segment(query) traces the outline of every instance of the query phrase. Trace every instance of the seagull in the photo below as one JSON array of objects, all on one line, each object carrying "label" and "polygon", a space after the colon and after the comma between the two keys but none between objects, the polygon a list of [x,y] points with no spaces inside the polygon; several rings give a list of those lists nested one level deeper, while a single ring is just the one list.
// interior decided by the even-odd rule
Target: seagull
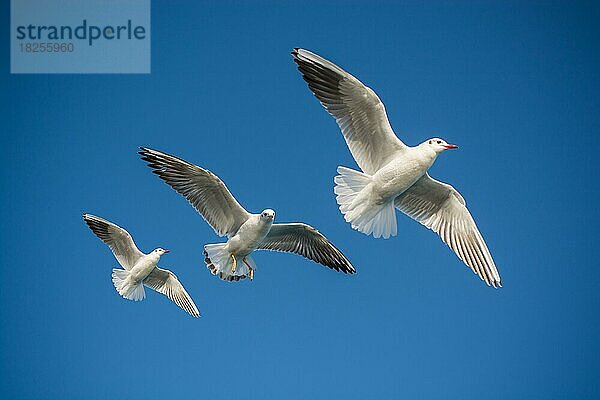
[{"label": "seagull", "polygon": [[335,119],[353,156],[362,172],[341,166],[337,168],[338,175],[334,178],[336,199],[345,220],[355,229],[365,234],[386,239],[397,234],[397,224],[394,208],[399,210],[439,235],[464,263],[472,269],[488,286],[501,287],[501,280],[489,250],[470,213],[462,196],[450,185],[432,178],[427,172],[441,152],[459,147],[439,138],[431,138],[414,147],[407,146],[396,136],[388,120],[384,105],[375,92],[343,69],[320,56],[307,50],[297,48],[292,51],[293,59],[312,93]]},{"label": "seagull", "polygon": [[259,214],[252,214],[245,210],[233,196],[220,178],[208,170],[171,155],[141,146],[139,153],[153,171],[158,176],[180,194],[186,198],[197,211],[214,230],[217,235],[229,237],[226,243],[204,245],[205,262],[212,274],[228,281],[238,281],[247,277],[252,281],[256,266],[251,254],[255,250],[268,250],[294,253],[333,269],[348,274],[356,273],[355,269],[341,251],[336,248],[328,239],[311,226],[303,223],[274,224],[275,212],[271,209],[266,209]]},{"label": "seagull", "polygon": [[166,296],[184,310],[194,317],[199,317],[200,313],[193,301],[175,275],[171,271],[157,267],[160,257],[170,251],[159,247],[148,254],[142,253],[135,244],[131,236],[126,230],[111,222],[97,216],[89,214],[84,214],[83,219],[95,235],[99,237],[112,251],[116,259],[124,269],[113,269],[112,278],[113,284],[120,295],[126,299],[136,301],[142,301],[145,297],[144,285]]}]

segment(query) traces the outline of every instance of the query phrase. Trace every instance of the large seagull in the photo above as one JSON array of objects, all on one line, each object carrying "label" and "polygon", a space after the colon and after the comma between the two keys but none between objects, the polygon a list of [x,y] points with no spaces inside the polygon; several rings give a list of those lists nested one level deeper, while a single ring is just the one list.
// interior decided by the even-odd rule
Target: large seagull
[{"label": "large seagull", "polygon": [[366,234],[386,238],[397,235],[395,208],[437,233],[465,264],[471,268],[488,286],[501,287],[501,280],[489,250],[472,217],[466,206],[464,198],[450,185],[434,179],[427,172],[439,155],[446,150],[458,147],[439,138],[431,138],[414,147],[407,146],[396,135],[391,127],[383,104],[375,92],[343,69],[320,56],[305,49],[294,49],[292,55],[311,91],[337,122],[351,152],[362,172],[338,166],[334,192],[341,212],[354,229]]},{"label": "large seagull", "polygon": [[355,269],[344,255],[324,236],[314,228],[303,223],[274,224],[275,211],[267,208],[259,214],[251,214],[241,206],[229,191],[221,179],[208,170],[171,155],[159,151],[141,147],[139,153],[156,175],[187,199],[190,203],[209,224],[220,237],[225,235],[229,238],[226,243],[204,245],[205,262],[212,273],[224,280],[238,281],[247,277],[253,279],[255,264],[251,254],[255,250],[269,250],[295,253],[335,270],[351,274],[355,273]]},{"label": "large seagull", "polygon": [[139,301],[145,298],[144,285],[166,296],[184,310],[194,317],[199,317],[200,313],[193,301],[175,275],[170,271],[157,266],[160,257],[170,251],[159,247],[148,254],[144,254],[138,249],[129,233],[118,225],[97,216],[89,214],[84,214],[83,219],[95,235],[99,238],[108,246],[123,269],[113,268],[112,280],[115,288],[121,296],[128,300]]}]

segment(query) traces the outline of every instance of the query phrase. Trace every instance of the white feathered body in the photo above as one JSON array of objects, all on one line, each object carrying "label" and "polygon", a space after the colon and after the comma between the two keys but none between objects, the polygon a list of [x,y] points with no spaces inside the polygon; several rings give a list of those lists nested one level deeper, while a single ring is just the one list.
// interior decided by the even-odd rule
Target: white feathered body
[{"label": "white feathered body", "polygon": [[337,201],[346,221],[351,223],[352,227],[366,234],[371,234],[375,237],[382,237],[387,238],[397,234],[397,228],[394,207],[394,199],[408,189],[420,178],[425,174],[435,161],[437,154],[425,146],[407,147],[372,175],[367,174],[344,167],[338,167],[338,175],[335,179],[336,186],[334,190]]},{"label": "white feathered body", "polygon": [[152,271],[157,265],[160,258],[160,256],[153,252],[140,258],[129,272],[129,278],[133,283],[138,284],[143,282],[144,280]]},{"label": "white feathered body", "polygon": [[233,236],[228,240],[226,248],[232,254],[239,257],[243,257],[248,255],[257,248],[269,232],[273,222],[272,218],[269,220],[261,218],[260,214],[252,214],[241,226],[234,236]]},{"label": "white feathered body", "polygon": [[156,267],[161,256],[154,252],[153,252],[139,258],[132,268],[128,271],[123,269],[113,269],[112,280],[117,291],[125,298],[130,300],[139,301],[145,299],[145,293],[143,283],[148,276]]},{"label": "white feathered body", "polygon": [[[242,224],[238,230],[226,243],[216,244],[208,244],[204,246],[205,252],[205,260],[210,271],[225,280],[234,281],[246,278],[249,274],[249,270],[243,259],[254,269],[256,266],[251,254],[262,242],[269,232],[273,223],[273,219],[262,218],[260,214],[251,214],[247,220]],[[233,272],[233,264],[232,255],[236,260],[236,270]]]},{"label": "white feathered body", "polygon": [[381,205],[387,203],[395,198],[413,185],[418,179],[422,177],[433,164],[437,156],[435,152],[430,150],[423,146],[418,146],[405,149],[398,157],[394,157],[391,161],[376,172],[372,177],[371,202]]}]

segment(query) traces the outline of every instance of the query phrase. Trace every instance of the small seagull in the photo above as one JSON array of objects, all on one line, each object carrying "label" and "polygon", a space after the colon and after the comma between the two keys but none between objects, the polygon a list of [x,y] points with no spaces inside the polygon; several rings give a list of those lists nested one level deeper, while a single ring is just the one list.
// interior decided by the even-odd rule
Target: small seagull
[{"label": "small seagull", "polygon": [[295,48],[292,52],[294,60],[313,94],[336,120],[351,152],[362,172],[339,166],[334,181],[336,198],[341,212],[354,229],[377,238],[382,237],[386,239],[397,234],[396,208],[438,234],[441,238],[488,286],[501,287],[501,280],[491,255],[466,205],[464,198],[450,185],[431,178],[427,172],[439,155],[446,150],[459,147],[438,138],[431,138],[414,147],[407,146],[396,135],[391,127],[383,104],[375,92],[343,69],[320,56],[307,50]]},{"label": "small seagull", "polygon": [[113,284],[120,295],[126,299],[136,301],[142,301],[145,297],[144,285],[166,296],[184,310],[194,317],[199,317],[200,313],[193,301],[175,275],[171,271],[157,267],[160,257],[170,251],[158,247],[149,254],[142,253],[135,244],[131,236],[126,230],[107,220],[90,214],[84,214],[83,219],[93,232],[97,236],[111,249],[118,262],[125,269],[113,269],[112,278]]},{"label": "small seagull", "polygon": [[275,212],[271,209],[266,209],[259,214],[251,214],[242,207],[229,191],[221,179],[210,171],[173,156],[156,150],[141,147],[139,153],[152,169],[155,174],[188,200],[219,236],[227,235],[228,239],[226,243],[204,245],[205,262],[213,275],[218,275],[222,280],[235,281],[248,277],[252,280],[256,266],[251,254],[255,250],[269,250],[295,253],[335,270],[351,274],[356,273],[355,269],[344,255],[325,237],[314,228],[303,223],[274,224]]}]

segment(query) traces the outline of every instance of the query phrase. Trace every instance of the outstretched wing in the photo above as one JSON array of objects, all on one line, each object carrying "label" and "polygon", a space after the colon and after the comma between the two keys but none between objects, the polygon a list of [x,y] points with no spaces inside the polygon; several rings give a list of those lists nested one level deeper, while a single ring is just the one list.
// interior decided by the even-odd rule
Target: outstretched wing
[{"label": "outstretched wing", "polygon": [[307,50],[295,48],[292,54],[300,72],[313,93],[330,114],[334,117],[342,132],[349,148],[359,167],[366,173],[372,175],[384,165],[398,152],[406,148],[405,144],[396,136],[391,127],[383,104],[375,92],[353,76],[329,61]]},{"label": "outstretched wing", "polygon": [[111,250],[119,263],[124,269],[128,270],[133,267],[140,257],[144,255],[136,246],[130,234],[124,229],[109,221],[91,214],[84,214],[83,219],[96,236],[98,236]]},{"label": "outstretched wing", "polygon": [[139,153],[157,175],[175,190],[186,198],[190,203],[211,226],[219,236],[227,235],[232,237],[248,218],[249,214],[237,201],[232,195],[221,179],[210,171],[173,156],[156,150],[140,147]]},{"label": "outstretched wing", "polygon": [[356,271],[347,258],[324,236],[314,228],[306,224],[300,223],[292,223],[288,224],[273,224],[270,231],[258,248],[261,249],[295,253],[309,259],[335,270],[351,274],[355,273]]},{"label": "outstretched wing", "polygon": [[193,301],[182,285],[179,281],[175,274],[168,270],[157,267],[144,279],[143,284],[166,296],[181,308],[194,317],[199,317],[200,313]]},{"label": "outstretched wing", "polygon": [[470,213],[462,196],[452,186],[435,180],[427,174],[422,177],[410,188],[395,199],[395,205],[398,209],[438,234],[441,238],[456,254],[459,258],[486,282],[488,286],[501,287],[501,280],[489,250]]}]

